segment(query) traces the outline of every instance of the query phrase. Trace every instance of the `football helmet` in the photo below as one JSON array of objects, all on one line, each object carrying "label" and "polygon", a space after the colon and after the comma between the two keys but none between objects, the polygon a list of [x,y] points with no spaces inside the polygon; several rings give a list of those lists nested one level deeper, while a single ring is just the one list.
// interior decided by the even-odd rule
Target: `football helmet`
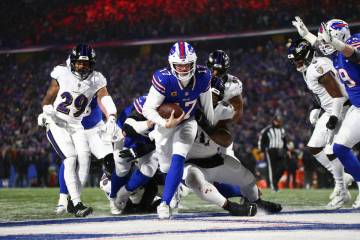
[{"label": "football helmet", "polygon": [[217,100],[222,100],[224,96],[225,86],[225,84],[223,80],[217,77],[212,77],[211,82],[211,89],[212,93],[214,93],[219,99]]},{"label": "football helmet", "polygon": [[[174,44],[170,50],[168,58],[172,74],[177,77],[180,81],[186,81],[190,79],[195,73],[197,56],[194,49],[189,43],[185,42],[178,42]],[[184,69],[179,69],[179,68],[183,68]]]},{"label": "football helmet", "polygon": [[323,55],[327,56],[332,54],[336,51],[335,47],[328,43],[323,39],[322,34],[324,30],[322,25],[320,25],[318,32],[317,44],[318,48]]},{"label": "football helmet", "polygon": [[211,71],[212,73],[215,69],[216,70],[218,74],[217,76],[221,77],[225,74],[226,74],[228,70],[230,67],[230,59],[228,55],[222,50],[217,50],[215,51],[210,53],[208,57],[207,66]]},{"label": "football helmet", "polygon": [[[332,37],[337,39],[343,42],[346,42],[350,37],[351,36],[348,23],[342,20],[338,19],[333,19],[326,22],[325,26],[327,31],[331,34]],[[323,29],[320,27],[319,31],[321,31],[321,33]]]},{"label": "football helmet", "polygon": [[314,49],[309,42],[304,39],[299,39],[291,43],[288,49],[288,59],[289,59],[293,62],[296,67],[297,71],[302,72],[304,72],[310,64],[313,58],[314,54]]},{"label": "football helmet", "polygon": [[[71,70],[75,76],[81,80],[84,80],[93,72],[96,60],[96,55],[94,49],[90,46],[86,44],[79,44],[73,48],[70,54],[70,66]],[[75,66],[78,61],[82,61],[87,62],[89,63],[82,65],[82,67]]]}]

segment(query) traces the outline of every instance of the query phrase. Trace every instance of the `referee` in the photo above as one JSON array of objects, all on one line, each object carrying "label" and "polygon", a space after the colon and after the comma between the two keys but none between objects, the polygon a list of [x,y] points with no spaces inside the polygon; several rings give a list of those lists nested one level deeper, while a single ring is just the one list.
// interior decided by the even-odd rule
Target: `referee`
[{"label": "referee", "polygon": [[277,184],[286,168],[287,144],[285,135],[285,131],[283,127],[283,122],[282,117],[277,115],[273,119],[271,124],[264,128],[261,132],[258,143],[258,147],[265,156],[267,162],[268,174],[267,179],[268,187],[269,185],[274,192],[278,190]]}]

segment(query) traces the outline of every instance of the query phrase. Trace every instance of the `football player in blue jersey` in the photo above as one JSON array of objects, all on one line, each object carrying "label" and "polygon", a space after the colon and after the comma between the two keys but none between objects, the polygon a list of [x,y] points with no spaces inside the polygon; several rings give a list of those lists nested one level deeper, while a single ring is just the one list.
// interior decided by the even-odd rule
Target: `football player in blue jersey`
[{"label": "football player in blue jersey", "polygon": [[[155,72],[152,79],[152,85],[149,91],[147,100],[144,105],[143,110],[143,115],[156,124],[155,129],[150,135],[155,141],[156,145],[156,150],[162,156],[159,160],[160,170],[167,174],[165,181],[163,196],[163,201],[158,208],[158,215],[160,219],[169,218],[171,214],[169,204],[181,180],[183,173],[185,159],[194,141],[197,130],[197,124],[194,118],[194,110],[197,103],[198,99],[207,119],[212,123],[214,116],[210,86],[211,80],[211,72],[205,67],[196,65],[197,56],[193,47],[188,42],[177,42],[171,47],[168,58],[170,68],[164,68]],[[156,110],[162,103],[176,103],[182,108],[183,114],[176,119],[173,112],[169,119],[162,118]]]},{"label": "football player in blue jersey", "polygon": [[[113,215],[121,214],[121,210],[125,208],[128,198],[133,191],[138,187],[146,185],[155,174],[158,166],[158,160],[155,150],[155,145],[151,139],[147,136],[149,131],[153,128],[153,123],[145,118],[142,114],[143,105],[146,99],[146,96],[141,96],[135,100],[133,104],[124,109],[117,121],[118,126],[121,128],[124,135],[125,136],[123,144],[116,144],[114,152],[115,158],[115,169],[111,176],[111,189],[109,197],[110,203],[110,210]],[[132,161],[137,159],[137,168],[132,173],[129,177],[132,166]]]},{"label": "football player in blue jersey", "polygon": [[[293,23],[302,37],[307,40],[316,47],[322,46],[325,43],[336,51],[332,56],[333,64],[337,71],[340,79],[344,85],[350,101],[352,105],[349,109],[344,119],[337,135],[334,139],[334,144],[333,149],[334,153],[340,160],[346,171],[352,175],[360,190],[360,162],[352,152],[351,148],[360,141],[360,132],[358,129],[358,122],[360,118],[360,34],[350,35],[349,25],[345,21],[338,19],[333,19],[325,23],[322,23],[319,29],[318,37],[310,33],[299,17],[296,17]],[[353,205],[353,208],[360,208],[360,192],[356,200]],[[339,120],[331,115],[334,126]]]},{"label": "football player in blue jersey", "polygon": [[[352,175],[360,188],[360,162],[350,149],[360,141],[360,132],[358,129],[358,123],[360,119],[360,34],[350,35],[349,25],[345,21],[337,19],[334,19],[321,24],[320,35],[323,40],[335,48],[337,52],[333,55],[333,63],[338,72],[340,78],[349,96],[349,99],[352,105],[345,117],[338,134],[334,140],[333,150],[344,166],[346,171]],[[356,200],[353,205],[353,208],[360,208],[360,192]]]},{"label": "football player in blue jersey", "polygon": [[[103,159],[103,166],[104,172],[108,174],[113,171],[114,167],[114,161],[113,148],[111,142],[103,141],[101,138],[101,133],[104,126],[103,117],[102,112],[97,102],[97,98],[93,98],[86,112],[87,116],[83,117],[82,124],[85,130],[85,136],[87,139],[91,153],[98,159]],[[58,204],[55,210],[56,213],[59,214],[72,211],[72,202],[68,200],[68,190],[65,182],[64,173],[64,164],[62,163],[60,167],[59,174],[59,179],[60,191]]]}]

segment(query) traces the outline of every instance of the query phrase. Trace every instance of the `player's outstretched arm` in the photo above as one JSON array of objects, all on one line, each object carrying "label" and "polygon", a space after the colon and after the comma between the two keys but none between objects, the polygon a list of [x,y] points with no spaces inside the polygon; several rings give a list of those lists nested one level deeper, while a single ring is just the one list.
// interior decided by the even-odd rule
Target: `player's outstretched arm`
[{"label": "player's outstretched arm", "polygon": [[310,32],[299,16],[296,16],[294,21],[292,21],[292,25],[296,28],[298,32],[301,37],[309,42],[313,46],[315,43],[317,39],[317,36],[316,36]]},{"label": "player's outstretched arm", "polygon": [[324,86],[326,90],[332,98],[332,111],[329,119],[326,125],[327,128],[331,130],[335,129],[337,122],[342,110],[343,105],[346,100],[346,98],[342,92],[339,84],[337,80],[336,80],[333,72],[329,71],[319,78],[319,83],[323,85]]},{"label": "player's outstretched arm", "polygon": [[326,42],[332,45],[336,50],[341,52],[347,59],[351,61],[359,64],[360,62],[360,54],[359,50],[358,50],[352,46],[343,42],[338,39],[333,37],[330,33],[328,29],[327,30],[326,25],[325,23],[321,23],[322,28],[323,30],[321,34],[322,39]]}]

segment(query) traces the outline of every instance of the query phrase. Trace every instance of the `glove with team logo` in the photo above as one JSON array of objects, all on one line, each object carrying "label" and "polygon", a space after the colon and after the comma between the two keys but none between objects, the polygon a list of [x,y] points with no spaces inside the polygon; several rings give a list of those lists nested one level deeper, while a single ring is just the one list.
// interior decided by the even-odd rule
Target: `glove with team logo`
[{"label": "glove with team logo", "polygon": [[114,115],[110,115],[105,125],[105,132],[103,138],[104,141],[109,142],[113,142],[115,136],[118,131],[117,125],[116,123],[116,119]]},{"label": "glove with team logo", "polygon": [[312,125],[315,125],[319,117],[321,109],[320,108],[316,108],[312,110],[309,115],[309,120]]},{"label": "glove with team logo", "polygon": [[313,46],[315,43],[317,39],[317,37],[309,31],[305,24],[303,23],[302,19],[298,16],[296,16],[294,21],[292,21],[292,25],[296,28],[300,36],[309,42]]},{"label": "glove with team logo", "polygon": [[332,114],[329,118],[328,122],[326,123],[326,127],[330,130],[334,130],[338,122],[338,117],[337,117],[333,115]]}]

